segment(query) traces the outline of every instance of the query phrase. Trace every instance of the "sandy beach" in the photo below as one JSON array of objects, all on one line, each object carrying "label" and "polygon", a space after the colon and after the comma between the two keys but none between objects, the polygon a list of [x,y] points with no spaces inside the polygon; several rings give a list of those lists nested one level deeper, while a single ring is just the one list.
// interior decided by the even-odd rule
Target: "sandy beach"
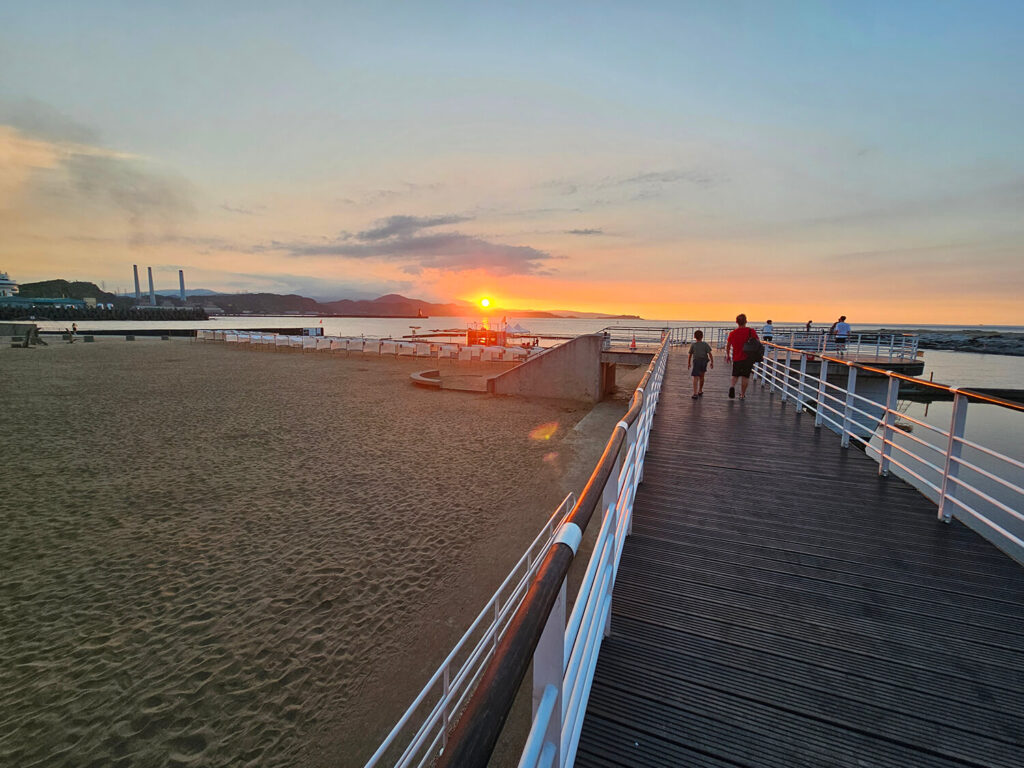
[{"label": "sandy beach", "polygon": [[410,385],[409,372],[427,367],[420,361],[232,349],[220,344],[110,337],[84,344],[0,350],[0,393],[5,408],[0,430],[5,481],[0,500],[0,764],[15,766],[360,766],[566,493],[584,483],[615,419],[578,424],[590,411],[580,404],[424,390]]}]

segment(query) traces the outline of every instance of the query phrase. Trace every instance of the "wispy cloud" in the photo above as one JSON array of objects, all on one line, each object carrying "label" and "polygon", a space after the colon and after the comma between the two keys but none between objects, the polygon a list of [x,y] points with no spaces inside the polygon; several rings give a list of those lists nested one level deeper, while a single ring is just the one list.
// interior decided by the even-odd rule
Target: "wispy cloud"
[{"label": "wispy cloud", "polygon": [[344,205],[360,207],[378,205],[388,202],[393,202],[399,198],[416,196],[423,193],[436,191],[443,188],[443,183],[425,183],[401,182],[398,188],[383,188],[370,190],[359,193],[353,197],[344,197],[337,201]]},{"label": "wispy cloud", "polygon": [[547,274],[543,262],[557,257],[532,247],[491,242],[479,237],[459,232],[422,232],[441,226],[468,221],[467,217],[455,214],[429,217],[397,215],[376,222],[374,227],[357,233],[343,232],[337,237],[315,242],[273,242],[257,247],[261,251],[282,251],[290,256],[323,257],[335,256],[358,259],[378,259],[402,263],[404,272],[416,274],[425,269],[452,271],[481,269],[497,275]]},{"label": "wispy cloud", "polygon": [[4,157],[8,177],[0,191],[12,204],[25,206],[27,211],[44,211],[48,216],[89,212],[123,217],[128,225],[130,243],[139,244],[155,233],[167,233],[176,230],[180,220],[194,211],[192,186],[183,179],[155,169],[145,158],[100,146],[95,132],[41,103],[30,101],[0,103],[0,157]]},{"label": "wispy cloud", "polygon": [[584,228],[582,229],[574,229],[566,230],[566,234],[581,236],[591,236],[604,234],[603,230],[594,228]]},{"label": "wispy cloud", "polygon": [[237,206],[233,206],[225,202],[218,207],[228,212],[242,215],[251,216],[258,215],[258,211],[263,209],[267,206],[253,206],[249,207]]},{"label": "wispy cloud", "polygon": [[431,228],[470,221],[470,217],[458,215],[448,215],[429,217],[420,217],[405,215],[395,215],[378,222],[374,228],[356,234],[355,238],[362,241],[376,241],[409,236],[422,229]]}]

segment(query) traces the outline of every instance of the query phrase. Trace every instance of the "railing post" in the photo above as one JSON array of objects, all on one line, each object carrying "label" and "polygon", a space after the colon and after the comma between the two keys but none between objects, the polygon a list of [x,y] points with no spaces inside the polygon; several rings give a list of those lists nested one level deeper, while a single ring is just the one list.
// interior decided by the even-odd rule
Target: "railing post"
[{"label": "railing post", "polygon": [[875,356],[876,358],[880,356],[880,348],[881,334],[876,334],[876,349]]},{"label": "railing post", "polygon": [[828,372],[828,361],[822,357],[820,366],[819,377],[818,396],[814,426],[819,428],[823,422],[825,398],[827,389],[826,385]]},{"label": "railing post", "polygon": [[[565,656],[566,606],[566,584],[563,580],[560,590],[536,647],[533,657],[533,673],[532,714],[535,719],[547,685],[554,685],[558,692],[545,734],[544,740],[557,746],[561,744],[562,728],[562,700],[565,692],[562,684],[567,660]],[[556,749],[555,766],[561,766],[560,749]]]},{"label": "railing post", "polygon": [[[643,407],[639,416],[628,429],[626,434],[625,449],[626,454],[635,445],[637,446],[633,454],[633,462],[636,469],[633,480],[633,486],[629,491],[628,497],[634,497],[636,488],[642,480],[642,466],[640,462],[639,447],[637,444],[639,426],[644,414]],[[632,534],[632,527],[633,517],[631,508],[628,512],[627,524],[625,533],[627,536]],[[623,510],[624,515],[628,510]]]},{"label": "railing post", "polygon": [[854,400],[856,381],[856,367],[850,365],[848,368],[847,394],[845,404],[841,440],[841,446],[848,449],[850,442],[850,424],[852,416],[852,410],[854,406]]},{"label": "railing post", "polygon": [[446,665],[444,669],[443,678],[443,698],[445,702],[443,709],[442,729],[442,748],[447,745],[448,733],[450,722],[451,712],[448,700],[450,693],[450,668]]},{"label": "railing post", "polygon": [[791,373],[791,350],[787,349],[786,351],[783,392],[782,393],[782,401],[784,402],[788,399]]},{"label": "railing post", "polygon": [[887,374],[889,378],[882,434],[882,445],[879,469],[879,476],[888,476],[889,472],[892,449],[891,443],[894,439],[895,431],[896,410],[898,406],[899,379],[894,376],[892,371],[888,371]]},{"label": "railing post", "polygon": [[799,377],[799,382],[796,400],[795,410],[798,414],[805,408],[805,385],[807,358],[806,354],[801,354],[800,370]]},{"label": "railing post", "polygon": [[965,430],[968,399],[953,387],[954,397],[950,429],[940,493],[938,511],[938,519],[948,523],[951,519],[953,511],[952,506],[946,502],[956,497],[958,485],[955,481],[959,473],[959,461],[962,451],[962,440]]},{"label": "railing post", "polygon": [[895,348],[895,334],[892,334],[890,339],[889,352],[888,358],[890,363],[892,360]]}]

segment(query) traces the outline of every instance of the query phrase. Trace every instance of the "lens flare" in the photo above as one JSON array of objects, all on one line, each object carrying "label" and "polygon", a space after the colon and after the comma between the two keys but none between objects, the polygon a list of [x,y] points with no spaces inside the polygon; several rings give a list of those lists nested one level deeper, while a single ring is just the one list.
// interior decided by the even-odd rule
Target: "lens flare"
[{"label": "lens flare", "polygon": [[541,441],[546,441],[551,439],[558,430],[558,422],[555,421],[542,424],[532,430],[529,434],[531,439]]}]

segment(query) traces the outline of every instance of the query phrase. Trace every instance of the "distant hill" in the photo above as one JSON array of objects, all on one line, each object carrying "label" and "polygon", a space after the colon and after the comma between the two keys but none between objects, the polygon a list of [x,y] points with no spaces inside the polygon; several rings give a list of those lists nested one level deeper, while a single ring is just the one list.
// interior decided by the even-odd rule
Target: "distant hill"
[{"label": "distant hill", "polygon": [[[344,299],[333,301],[320,301],[295,294],[255,293],[226,294],[200,288],[187,290],[188,304],[218,307],[228,314],[325,314],[334,315],[415,317],[419,315],[459,317],[480,315],[480,309],[467,303],[434,303],[397,294],[387,294],[371,300]],[[120,296],[101,290],[95,283],[58,279],[20,285],[20,295],[32,298],[95,298],[100,301],[126,307],[135,304],[134,296]],[[550,311],[493,308],[487,313],[492,317],[506,316],[510,318],[585,318],[638,319],[637,316],[615,316],[566,310]],[[178,304],[178,291],[164,289],[156,294]],[[148,304],[148,291],[143,296],[143,302]]]},{"label": "distant hill", "polygon": [[94,298],[105,303],[116,301],[118,297],[111,293],[101,290],[95,283],[80,281],[69,281],[60,279],[19,284],[19,295],[28,298],[73,298],[77,299]]}]

